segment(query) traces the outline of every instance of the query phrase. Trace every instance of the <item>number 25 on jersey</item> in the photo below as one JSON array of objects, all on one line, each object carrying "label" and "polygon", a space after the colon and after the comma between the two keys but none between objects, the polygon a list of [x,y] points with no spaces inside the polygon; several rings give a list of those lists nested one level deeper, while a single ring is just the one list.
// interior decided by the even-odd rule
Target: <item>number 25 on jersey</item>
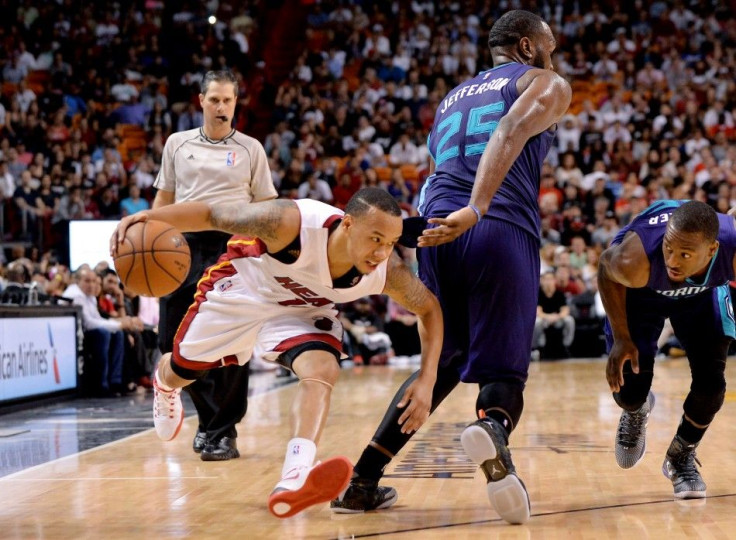
[{"label": "number 25 on jersey", "polygon": [[[498,121],[505,111],[505,103],[501,101],[494,103],[473,108],[468,111],[465,128],[465,137],[469,139],[473,138],[479,142],[464,144],[464,156],[469,156],[482,154],[491,135],[498,125]],[[460,131],[463,125],[464,115],[463,111],[456,111],[439,123],[436,132],[442,135],[437,144],[435,161],[437,167],[446,160],[460,156],[460,142],[456,136]]]}]

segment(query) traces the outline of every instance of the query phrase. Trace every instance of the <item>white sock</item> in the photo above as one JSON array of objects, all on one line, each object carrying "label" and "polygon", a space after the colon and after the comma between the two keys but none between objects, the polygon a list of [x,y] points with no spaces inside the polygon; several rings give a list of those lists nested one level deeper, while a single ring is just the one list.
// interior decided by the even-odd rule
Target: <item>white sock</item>
[{"label": "white sock", "polygon": [[156,370],[155,375],[155,379],[158,387],[165,392],[170,392],[174,390],[174,389],[163,383],[163,382],[160,377],[159,372],[160,371]]},{"label": "white sock", "polygon": [[316,446],[314,442],[310,440],[302,438],[292,438],[287,445],[285,460],[282,469],[281,480],[277,485],[277,487],[286,489],[295,490],[300,488],[304,483],[306,479],[308,470],[313,464],[316,454]]},{"label": "white sock", "polygon": [[288,442],[284,464],[282,468],[282,477],[291,469],[297,467],[311,467],[314,461],[316,454],[316,446],[314,442],[308,439],[300,438],[293,438]]}]

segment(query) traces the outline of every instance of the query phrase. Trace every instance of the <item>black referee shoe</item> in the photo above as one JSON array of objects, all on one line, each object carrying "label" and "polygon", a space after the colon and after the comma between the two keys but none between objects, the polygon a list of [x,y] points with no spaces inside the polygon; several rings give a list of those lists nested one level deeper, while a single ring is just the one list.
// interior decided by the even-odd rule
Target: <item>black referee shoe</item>
[{"label": "black referee shoe", "polygon": [[241,457],[237,448],[235,438],[226,437],[222,437],[219,441],[207,443],[201,452],[200,457],[202,461],[224,461]]},{"label": "black referee shoe", "polygon": [[193,438],[192,448],[195,453],[201,453],[207,443],[207,437],[206,432],[200,431],[198,430],[195,435],[194,440]]}]

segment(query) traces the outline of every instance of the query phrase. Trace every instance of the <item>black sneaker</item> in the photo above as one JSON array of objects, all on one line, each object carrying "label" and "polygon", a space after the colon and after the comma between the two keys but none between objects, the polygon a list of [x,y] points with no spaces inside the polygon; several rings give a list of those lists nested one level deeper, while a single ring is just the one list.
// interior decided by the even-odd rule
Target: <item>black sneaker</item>
[{"label": "black sneaker", "polygon": [[239,458],[240,456],[236,443],[236,439],[224,436],[218,441],[212,442],[208,442],[201,451],[200,458],[203,461],[224,461]]},{"label": "black sneaker", "polygon": [[651,411],[655,403],[655,398],[653,393],[649,392],[647,400],[638,411],[633,412],[623,411],[621,415],[617,430],[615,446],[615,455],[617,463],[621,468],[626,469],[634,467],[643,457],[646,450],[646,428]]},{"label": "black sneaker", "polygon": [[331,511],[337,513],[359,513],[372,510],[386,509],[393,505],[398,499],[398,494],[394,488],[386,486],[379,486],[377,481],[363,479],[357,478],[353,478],[344,492],[340,494],[337,498],[331,501],[330,506]]},{"label": "black sneaker", "polygon": [[674,488],[674,498],[679,499],[705,498],[706,494],[706,486],[696,466],[701,464],[697,459],[695,450],[699,443],[688,443],[677,434],[671,443],[662,467],[662,473],[672,481]]},{"label": "black sneaker", "polygon": [[461,443],[466,453],[471,460],[479,465],[486,478],[487,484],[487,495],[492,506],[502,519],[513,524],[525,523],[530,517],[530,503],[527,491],[524,484],[516,473],[507,444],[508,433],[498,422],[489,418],[483,418],[473,423],[464,430],[461,436]]}]

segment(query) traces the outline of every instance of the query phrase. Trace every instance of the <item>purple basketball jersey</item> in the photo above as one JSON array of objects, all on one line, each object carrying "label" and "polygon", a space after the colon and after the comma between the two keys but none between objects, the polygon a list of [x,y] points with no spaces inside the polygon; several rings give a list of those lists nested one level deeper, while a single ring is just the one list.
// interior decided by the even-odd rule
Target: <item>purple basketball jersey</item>
[{"label": "purple basketball jersey", "polygon": [[718,237],[719,247],[705,275],[699,278],[689,278],[681,283],[674,283],[669,279],[662,250],[662,242],[671,213],[687,201],[673,200],[663,200],[654,203],[642,212],[628,225],[619,232],[612,244],[619,244],[629,230],[635,232],[641,240],[650,263],[650,275],[647,287],[664,297],[679,298],[688,297],[725,284],[734,277],[733,262],[736,252],[736,230],[733,217],[718,213],[720,225]]},{"label": "purple basketball jersey", "polygon": [[[427,179],[420,196],[419,211],[425,217],[442,217],[468,204],[481,156],[498,123],[519,97],[516,86],[519,77],[535,67],[511,62],[483,72],[450,91],[438,107],[433,128],[428,138],[428,146],[435,163],[435,173]],[[554,139],[554,130],[548,130],[530,139],[513,165],[493,198],[487,216],[515,223],[538,239],[540,230],[538,202],[539,181],[542,163]]]}]

